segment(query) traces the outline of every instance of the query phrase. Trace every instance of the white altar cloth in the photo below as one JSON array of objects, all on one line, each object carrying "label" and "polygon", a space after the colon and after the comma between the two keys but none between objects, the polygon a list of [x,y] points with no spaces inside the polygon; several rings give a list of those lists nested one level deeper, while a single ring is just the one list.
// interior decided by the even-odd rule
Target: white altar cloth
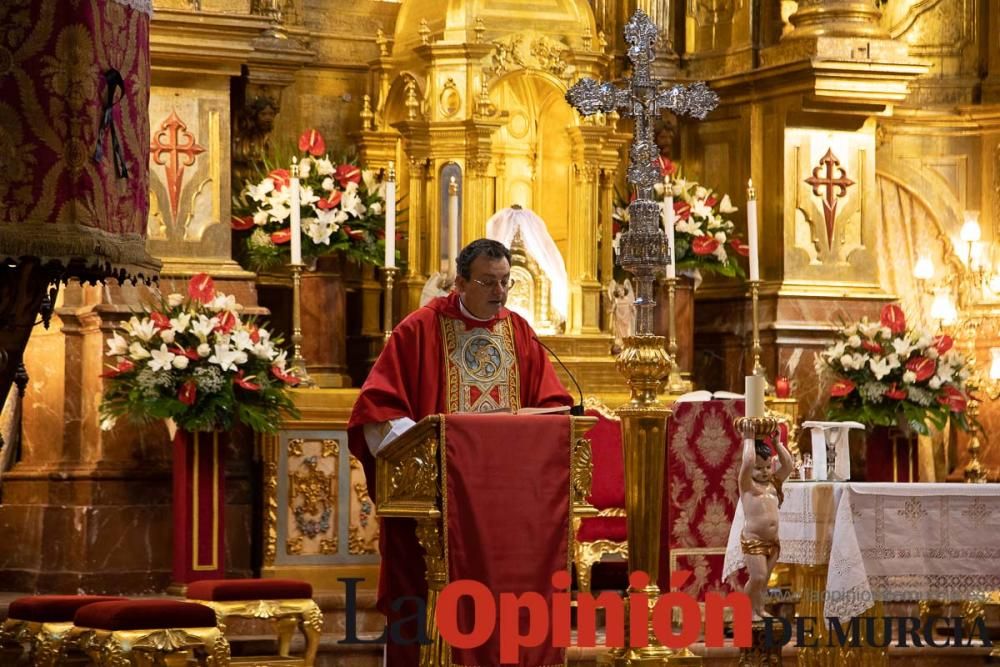
[{"label": "white altar cloth", "polygon": [[[847,619],[861,614],[876,601],[934,599],[943,601],[969,599],[1000,588],[1000,485],[990,484],[806,482],[785,482],[785,499],[780,512],[779,536],[781,544],[779,562],[812,565],[828,565],[824,615]],[[739,540],[744,522],[742,506],[738,503],[729,537],[723,573],[725,579],[744,566]]]}]

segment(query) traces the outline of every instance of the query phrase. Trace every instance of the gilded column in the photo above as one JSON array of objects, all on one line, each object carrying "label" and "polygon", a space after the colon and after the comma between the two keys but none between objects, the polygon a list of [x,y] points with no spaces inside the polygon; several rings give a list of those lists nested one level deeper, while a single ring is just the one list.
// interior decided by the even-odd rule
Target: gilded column
[{"label": "gilded column", "polygon": [[794,29],[782,38],[819,37],[863,37],[881,39],[890,37],[887,31],[880,23],[882,13],[875,3],[863,0],[799,0],[797,10],[789,19]]}]

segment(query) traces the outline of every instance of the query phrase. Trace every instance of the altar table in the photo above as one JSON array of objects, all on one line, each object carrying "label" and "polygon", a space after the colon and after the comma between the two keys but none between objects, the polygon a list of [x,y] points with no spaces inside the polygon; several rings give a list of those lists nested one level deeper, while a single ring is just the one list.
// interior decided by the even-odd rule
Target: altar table
[{"label": "altar table", "polygon": [[[779,535],[782,549],[778,562],[805,565],[828,565],[823,615],[846,619],[861,615],[877,601],[928,600],[955,601],[977,598],[1000,587],[1000,484],[803,482],[787,481],[784,485],[785,499],[780,511]],[[722,576],[727,578],[743,565],[739,537],[744,522],[742,506],[738,504],[731,529]]]}]

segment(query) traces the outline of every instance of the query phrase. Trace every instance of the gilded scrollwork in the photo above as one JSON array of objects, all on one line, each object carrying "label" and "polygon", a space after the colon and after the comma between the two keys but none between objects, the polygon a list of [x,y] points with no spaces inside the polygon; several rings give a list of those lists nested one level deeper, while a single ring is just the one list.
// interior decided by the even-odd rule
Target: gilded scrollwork
[{"label": "gilded scrollwork", "polygon": [[393,465],[390,481],[389,498],[405,497],[410,498],[425,498],[436,499],[438,494],[437,469],[437,458],[438,442],[435,437],[428,437],[406,460],[398,462]]},{"label": "gilded scrollwork", "polygon": [[493,42],[494,49],[490,54],[484,68],[489,70],[497,78],[508,72],[518,69],[537,70],[553,74],[564,79],[571,79],[577,69],[568,61],[569,47],[563,43],[545,35],[519,32]]},{"label": "gilded scrollwork", "polygon": [[575,440],[573,452],[572,483],[576,502],[583,502],[591,493],[593,474],[593,465],[591,441],[587,438],[582,437]]},{"label": "gilded scrollwork", "polygon": [[289,542],[286,551],[290,554],[311,554],[334,555],[339,551],[337,520],[340,443],[336,438],[289,440],[287,513]]},{"label": "gilded scrollwork", "polygon": [[379,532],[378,523],[375,517],[375,506],[369,495],[361,464],[356,458],[351,457],[350,464],[351,473],[350,477],[352,490],[349,533],[348,552],[353,555],[376,554]]},{"label": "gilded scrollwork", "polygon": [[264,488],[264,531],[265,535],[264,554],[264,564],[269,566],[274,565],[277,555],[278,493],[278,471],[277,448],[276,443],[272,440],[265,443],[265,447],[263,484]]}]

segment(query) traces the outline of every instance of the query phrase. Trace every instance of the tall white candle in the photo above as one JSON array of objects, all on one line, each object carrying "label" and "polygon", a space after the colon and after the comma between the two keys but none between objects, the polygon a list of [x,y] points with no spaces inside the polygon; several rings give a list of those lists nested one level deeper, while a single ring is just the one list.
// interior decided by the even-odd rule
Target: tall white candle
[{"label": "tall white candle", "polygon": [[[665,200],[666,216],[665,225],[667,238],[669,247],[668,251],[669,255],[668,257],[669,261],[666,268],[666,278],[671,279],[676,278],[676,261],[675,238],[675,218],[672,195],[668,195]],[[667,186],[670,187],[669,180]]]},{"label": "tall white candle", "polygon": [[750,281],[760,281],[759,264],[758,227],[756,193],[751,180],[748,180],[747,197],[747,217],[749,252]]},{"label": "tall white candle", "polygon": [[763,417],[765,414],[765,404],[764,400],[766,383],[766,379],[762,376],[755,375],[745,376],[745,413],[747,417]]},{"label": "tall white candle", "polygon": [[299,169],[297,158],[293,158],[290,183],[291,190],[290,199],[291,218],[290,231],[290,240],[291,264],[302,264],[301,241],[301,222],[300,217],[301,213],[300,196]]},{"label": "tall white candle", "polygon": [[395,244],[396,190],[394,162],[389,161],[388,180],[386,186],[385,251],[384,266],[387,268],[395,268]]},{"label": "tall white candle", "polygon": [[449,184],[448,227],[448,275],[455,275],[459,244],[458,197],[458,188],[455,176],[451,176]]}]

